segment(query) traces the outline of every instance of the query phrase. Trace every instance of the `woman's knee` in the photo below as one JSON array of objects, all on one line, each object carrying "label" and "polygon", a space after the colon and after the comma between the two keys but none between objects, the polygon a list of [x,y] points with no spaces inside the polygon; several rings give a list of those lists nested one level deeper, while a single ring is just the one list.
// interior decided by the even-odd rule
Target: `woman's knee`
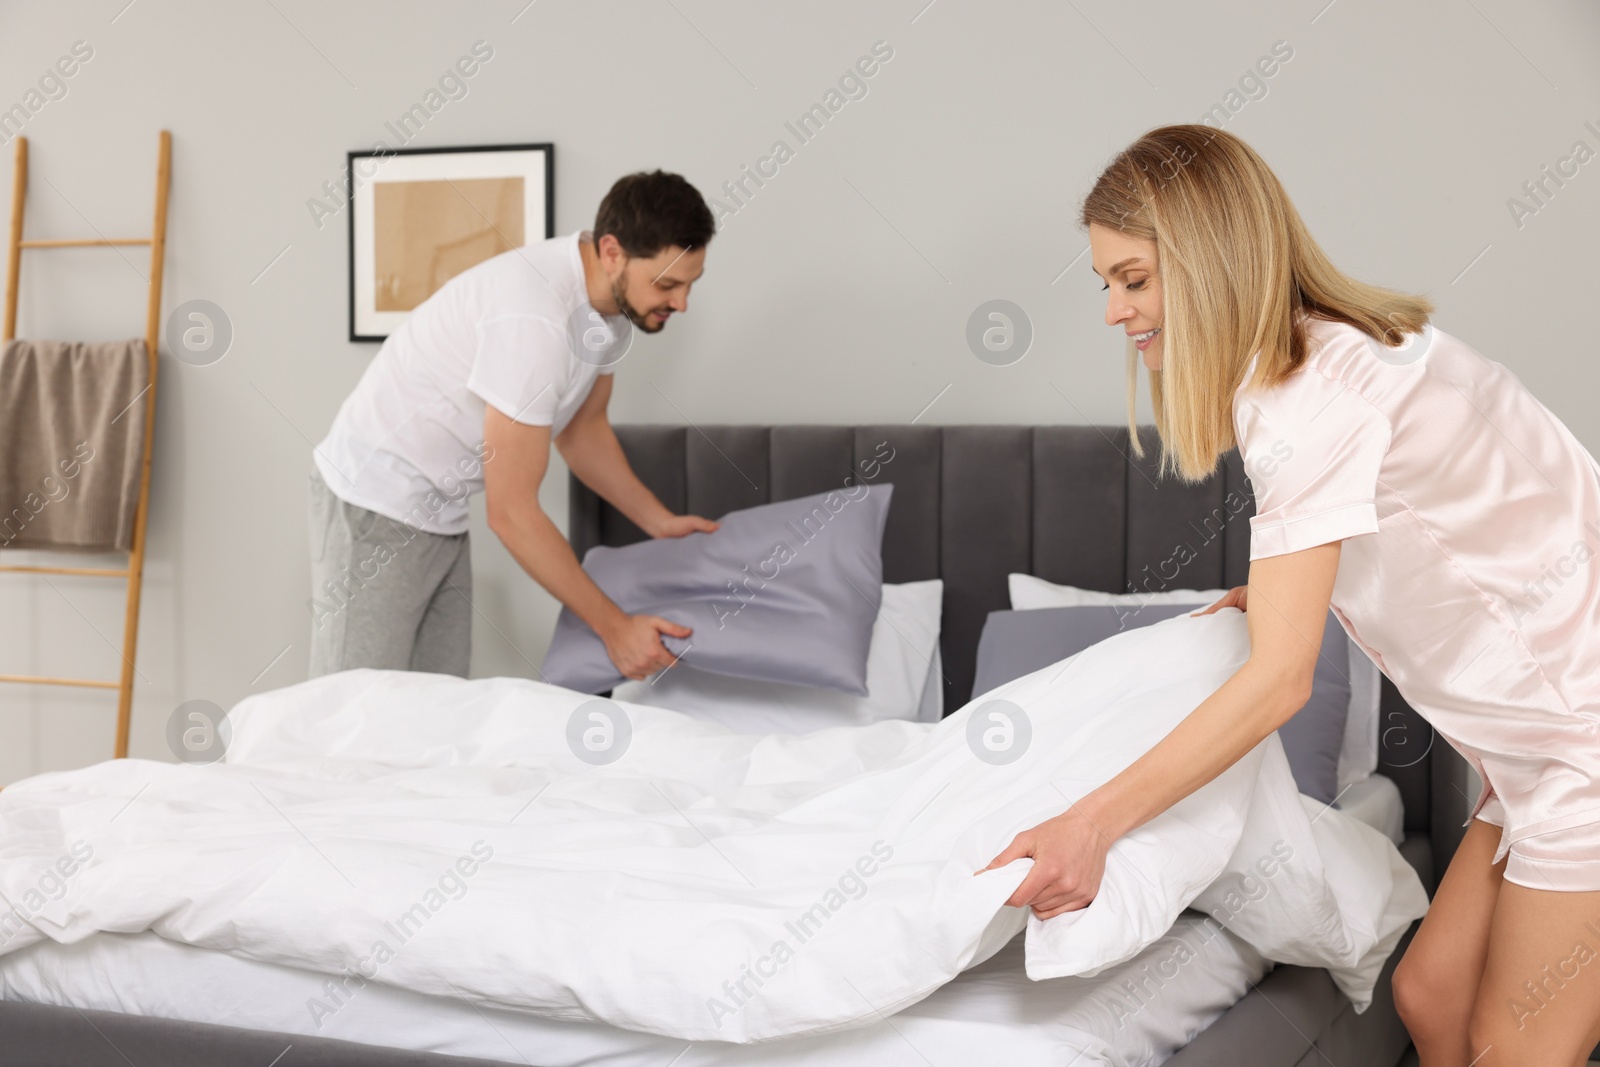
[{"label": "woman's knee", "polygon": [[1465,1031],[1471,1015],[1475,989],[1459,977],[1460,968],[1419,954],[1413,946],[1400,961],[1393,975],[1392,990],[1397,1012],[1413,1036],[1442,1031],[1459,1034]]}]

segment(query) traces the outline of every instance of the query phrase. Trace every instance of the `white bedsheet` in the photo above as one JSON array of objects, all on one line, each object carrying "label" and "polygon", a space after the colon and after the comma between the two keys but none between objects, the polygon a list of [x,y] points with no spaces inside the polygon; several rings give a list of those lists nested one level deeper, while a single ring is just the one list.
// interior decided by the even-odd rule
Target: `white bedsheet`
[{"label": "white bedsheet", "polygon": [[552,1067],[738,1067],[757,1061],[765,1067],[1063,1067],[1133,1067],[1160,1063],[1237,1001],[1271,966],[1256,951],[1209,921],[1189,912],[1138,957],[1096,978],[1065,978],[1034,982],[1024,976],[1022,937],[895,1017],[853,1031],[765,1043],[759,1050],[723,1043],[697,1043],[685,1053],[685,1042],[592,1023],[563,1023],[496,1009],[477,1009],[458,999],[428,996],[373,983],[353,993],[334,1015],[315,1019],[307,1004],[326,998],[325,976],[169,942],[153,934],[99,934],[72,946],[48,942],[0,959],[0,998],[113,1011]]},{"label": "white bedsheet", "polygon": [[[310,1008],[327,997],[324,975],[183,945],[146,933],[95,935],[71,946],[49,941],[0,959],[0,999],[113,1011],[513,1062],[530,1061],[553,1067],[660,1067],[682,1051],[684,1043],[598,1024],[557,1022],[495,1009],[478,1010],[457,999],[433,997],[374,983],[348,996],[331,1017]],[[970,1064],[1045,1065],[1128,1065],[1158,1064],[1216,1019],[1268,971],[1270,964],[1249,946],[1190,912],[1181,916],[1170,933],[1131,961],[1097,977],[1027,981],[1020,938],[893,1019],[846,1033],[772,1043],[762,1048],[762,1062],[777,1067],[963,1067]],[[1385,777],[1374,784],[1360,783],[1340,798],[1343,812],[1390,836],[1403,815],[1398,789]],[[732,1067],[749,1054],[741,1047],[702,1043],[678,1062],[683,1067]]]},{"label": "white bedsheet", "polygon": [[[122,760],[25,781],[0,793],[0,889],[26,922],[0,939],[0,955],[49,939],[70,944],[99,933],[153,932],[182,943],[327,974],[356,973],[419,993],[460,996],[474,1004],[697,1040],[754,1041],[867,1025],[917,1002],[1009,941],[1026,916],[1001,906],[1026,872],[1027,861],[973,876],[1017,832],[1056,812],[1137,757],[1219,685],[1247,654],[1243,615],[1230,611],[1133,630],[995,692],[936,725],[893,722],[795,737],[742,737],[661,709],[625,706],[632,746],[614,763],[595,767],[568,748],[569,726],[591,698],[539,683],[352,671],[250,699],[236,708],[229,764],[203,768]],[[1332,810],[1310,825],[1274,736],[1225,774],[1114,845],[1100,894],[1089,908],[1028,927],[1029,973],[1089,975],[1133,958],[1234,865],[1263,896],[1227,906],[1238,929],[1277,958],[1327,967],[1359,1006],[1374,951],[1427,903],[1390,844]],[[998,697],[1016,702],[1032,720],[1032,743],[1014,763],[985,762],[969,746],[969,721]],[[51,872],[82,844],[94,854],[64,881]],[[1273,862],[1266,847],[1280,837],[1294,863]],[[1245,834],[1254,835],[1248,855],[1233,856]]]}]

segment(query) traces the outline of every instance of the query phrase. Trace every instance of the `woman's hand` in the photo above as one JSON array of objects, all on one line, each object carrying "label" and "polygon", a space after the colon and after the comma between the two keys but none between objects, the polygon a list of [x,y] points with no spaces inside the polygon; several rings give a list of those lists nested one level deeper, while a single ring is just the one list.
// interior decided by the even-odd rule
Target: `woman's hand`
[{"label": "woman's hand", "polygon": [[978,874],[1004,866],[1018,859],[1032,857],[1033,867],[1006,904],[1015,907],[1030,906],[1041,920],[1086,907],[1098,893],[1111,841],[1075,805],[1062,814],[1017,835],[1006,849]]},{"label": "woman's hand", "polygon": [[1247,603],[1248,585],[1231,588],[1228,593],[1216,602],[1203,610],[1192,614],[1201,615],[1213,613],[1222,608],[1235,607],[1242,611],[1247,611]]}]

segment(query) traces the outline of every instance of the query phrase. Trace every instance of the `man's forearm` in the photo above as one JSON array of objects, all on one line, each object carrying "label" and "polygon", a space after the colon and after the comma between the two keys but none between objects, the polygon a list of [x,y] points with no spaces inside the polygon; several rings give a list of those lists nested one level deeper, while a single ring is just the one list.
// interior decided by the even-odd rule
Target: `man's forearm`
[{"label": "man's forearm", "polygon": [[544,512],[536,506],[523,506],[508,511],[494,526],[494,531],[523,569],[558,600],[598,633],[603,633],[627,615],[593,581],[583,569],[568,541]]},{"label": "man's forearm", "polygon": [[612,505],[647,534],[654,537],[661,521],[673,514],[642,482],[633,471],[608,420],[599,419],[581,424],[572,424],[556,441],[557,447],[573,473],[587,486]]}]

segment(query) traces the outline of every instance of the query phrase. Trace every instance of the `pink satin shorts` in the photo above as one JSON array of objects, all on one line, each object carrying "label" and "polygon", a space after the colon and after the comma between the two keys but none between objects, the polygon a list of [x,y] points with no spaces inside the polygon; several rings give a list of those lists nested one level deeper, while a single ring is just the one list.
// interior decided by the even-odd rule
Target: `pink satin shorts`
[{"label": "pink satin shorts", "polygon": [[[1511,843],[1504,855],[1506,860],[1505,879],[1523,887],[1539,890],[1565,892],[1600,891],[1600,822],[1592,822],[1526,837]],[[1475,818],[1497,827],[1504,828],[1506,816],[1499,797],[1491,793]]]}]

